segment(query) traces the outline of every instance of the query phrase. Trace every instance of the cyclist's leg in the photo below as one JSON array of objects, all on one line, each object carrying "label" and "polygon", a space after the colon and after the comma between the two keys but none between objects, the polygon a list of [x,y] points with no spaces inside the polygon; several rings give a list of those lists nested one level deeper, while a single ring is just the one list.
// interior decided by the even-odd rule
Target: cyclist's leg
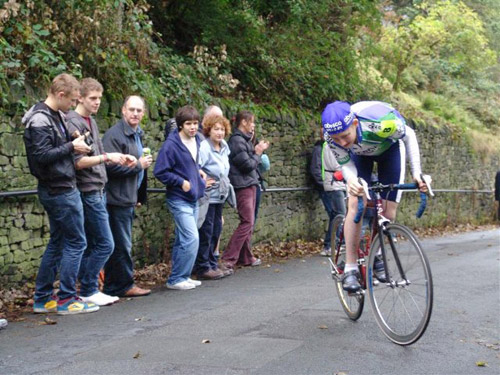
[{"label": "cyclist's leg", "polygon": [[[346,247],[346,265],[343,284],[344,289],[350,291],[354,291],[360,288],[360,284],[356,280],[359,275],[357,267],[357,248],[358,250],[361,235],[362,223],[362,219],[358,224],[354,223],[354,219],[357,213],[358,205],[358,198],[350,196],[348,198],[348,208],[344,227],[344,231]],[[373,157],[350,155],[357,168],[358,176],[369,182],[369,180],[373,166]],[[364,204],[366,207],[366,197],[363,197]],[[351,271],[355,271],[354,275]]]},{"label": "cyclist's leg", "polygon": [[[378,179],[383,184],[394,184],[403,183],[405,175],[405,162],[406,154],[404,144],[401,140],[395,143],[386,151],[382,155],[375,157],[378,165]],[[402,191],[392,191],[382,194],[383,198],[382,203],[383,210],[382,215],[386,218],[391,221],[395,220],[398,204],[401,198]],[[379,281],[386,282],[386,274],[383,260],[381,254],[381,250],[377,250],[374,266],[374,272],[376,277]]]},{"label": "cyclist's leg", "polygon": [[[406,152],[404,144],[401,140],[392,145],[390,148],[381,155],[375,158],[378,164],[378,179],[383,184],[396,184],[404,182],[405,174],[405,166]],[[398,204],[400,202],[402,191],[393,191],[383,194],[383,216],[392,221],[395,220]]]}]

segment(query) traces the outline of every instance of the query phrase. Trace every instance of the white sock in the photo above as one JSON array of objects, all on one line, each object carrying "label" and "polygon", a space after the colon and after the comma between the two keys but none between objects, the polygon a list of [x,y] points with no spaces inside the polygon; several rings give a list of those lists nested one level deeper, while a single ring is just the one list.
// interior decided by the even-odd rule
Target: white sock
[{"label": "white sock", "polygon": [[351,272],[349,271],[354,271],[358,270],[358,265],[356,263],[352,264],[347,263],[345,266],[344,271],[344,273]]}]

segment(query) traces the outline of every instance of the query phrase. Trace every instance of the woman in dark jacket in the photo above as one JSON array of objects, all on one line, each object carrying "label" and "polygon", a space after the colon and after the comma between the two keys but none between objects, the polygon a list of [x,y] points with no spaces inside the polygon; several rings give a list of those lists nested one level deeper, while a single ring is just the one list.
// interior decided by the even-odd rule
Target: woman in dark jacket
[{"label": "woman in dark jacket", "polygon": [[222,259],[224,266],[228,268],[234,268],[237,264],[245,266],[256,266],[260,265],[261,261],[253,256],[250,245],[252,236],[255,217],[256,191],[259,180],[257,169],[260,162],[262,153],[269,147],[269,143],[265,141],[261,141],[254,147],[251,140],[255,127],[255,117],[250,111],[242,111],[237,114],[236,119],[236,124],[237,128],[228,141],[229,147],[231,152],[229,156],[230,168],[229,176],[231,183],[235,189],[236,194],[237,206],[240,222],[232,236],[223,254]]}]

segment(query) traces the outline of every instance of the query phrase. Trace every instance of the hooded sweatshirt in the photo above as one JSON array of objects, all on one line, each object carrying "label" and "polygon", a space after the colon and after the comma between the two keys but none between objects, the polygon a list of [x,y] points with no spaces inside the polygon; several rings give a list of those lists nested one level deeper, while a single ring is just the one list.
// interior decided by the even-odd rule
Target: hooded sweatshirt
[{"label": "hooded sweatshirt", "polygon": [[[179,199],[194,203],[204,195],[205,187],[205,183],[199,173],[200,167],[198,161],[194,160],[189,150],[183,143],[179,135],[178,130],[174,130],[169,136],[162,146],[155,164],[154,173],[155,177],[167,187],[167,199]],[[187,193],[182,190],[182,185],[185,180],[189,181],[191,188]],[[199,154],[200,139],[197,133],[196,138],[197,149]]]},{"label": "hooded sweatshirt", "polygon": [[39,181],[39,185],[48,188],[51,193],[55,194],[63,192],[76,187],[76,177],[74,163],[74,149],[69,132],[66,126],[63,112],[51,110],[43,101],[33,106],[23,117],[22,122],[25,127],[24,140],[30,171]]}]

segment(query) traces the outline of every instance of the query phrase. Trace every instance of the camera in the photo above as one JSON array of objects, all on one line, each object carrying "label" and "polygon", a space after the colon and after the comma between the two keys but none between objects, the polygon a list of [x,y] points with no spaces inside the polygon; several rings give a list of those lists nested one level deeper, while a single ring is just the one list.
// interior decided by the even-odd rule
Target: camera
[{"label": "camera", "polygon": [[91,150],[90,151],[87,155],[89,156],[93,156],[95,153],[95,145],[94,140],[90,132],[87,132],[84,134],[85,138],[85,143],[89,146]]},{"label": "camera", "polygon": [[[93,156],[95,153],[95,145],[94,140],[90,132],[88,130],[85,134],[84,132],[84,139],[85,143],[89,146],[91,150],[90,151],[87,155],[88,156]],[[80,136],[80,132],[77,130],[71,134],[71,135],[74,140]]]}]

